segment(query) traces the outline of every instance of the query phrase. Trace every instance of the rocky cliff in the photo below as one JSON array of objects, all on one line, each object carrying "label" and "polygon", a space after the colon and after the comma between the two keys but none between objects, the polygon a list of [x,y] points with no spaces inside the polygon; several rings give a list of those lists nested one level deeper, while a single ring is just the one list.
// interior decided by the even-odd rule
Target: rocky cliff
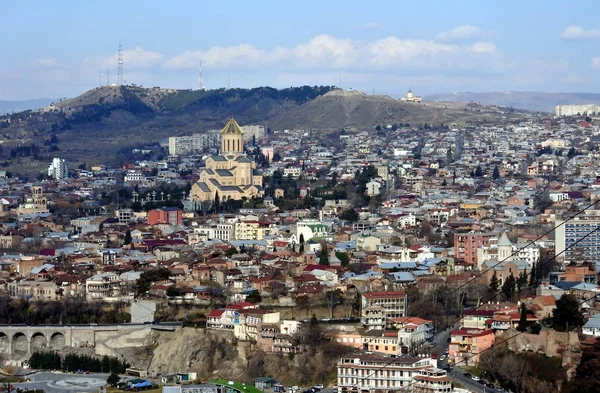
[{"label": "rocky cliff", "polygon": [[174,332],[153,332],[152,345],[152,353],[148,368],[150,374],[190,371],[197,372],[200,379],[225,378],[246,381],[258,376],[269,376],[277,378],[281,383],[289,385],[297,384],[326,383],[333,381],[335,377],[335,365],[339,356],[348,350],[333,343],[326,343],[312,354],[276,354],[263,352],[250,342],[238,341],[231,332],[215,331],[202,329],[184,328]]}]

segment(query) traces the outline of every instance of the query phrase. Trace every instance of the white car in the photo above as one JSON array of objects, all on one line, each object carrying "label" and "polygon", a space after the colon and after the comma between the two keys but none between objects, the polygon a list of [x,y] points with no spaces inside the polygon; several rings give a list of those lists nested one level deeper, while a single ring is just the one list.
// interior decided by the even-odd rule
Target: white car
[{"label": "white car", "polygon": [[480,378],[476,376],[472,376],[472,380],[475,381],[479,381],[480,379]]},{"label": "white car", "polygon": [[446,359],[446,355],[441,355],[443,356],[440,356],[439,360],[442,361],[444,361]]}]

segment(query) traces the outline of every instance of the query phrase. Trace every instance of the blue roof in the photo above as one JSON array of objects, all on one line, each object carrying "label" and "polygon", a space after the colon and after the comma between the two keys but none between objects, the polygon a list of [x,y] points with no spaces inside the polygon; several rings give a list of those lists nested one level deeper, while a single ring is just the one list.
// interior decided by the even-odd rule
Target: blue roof
[{"label": "blue roof", "polygon": [[415,280],[415,278],[413,274],[409,272],[393,272],[388,274],[393,277],[395,281],[410,282],[411,282]]}]

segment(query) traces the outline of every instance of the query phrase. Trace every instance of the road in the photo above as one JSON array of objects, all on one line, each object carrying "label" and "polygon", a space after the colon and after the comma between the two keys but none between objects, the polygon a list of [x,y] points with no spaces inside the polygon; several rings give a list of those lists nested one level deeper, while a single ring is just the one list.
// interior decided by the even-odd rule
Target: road
[{"label": "road", "polygon": [[493,392],[493,389],[487,388],[483,385],[463,375],[464,371],[458,368],[449,372],[451,379],[466,388],[476,393],[488,393]]},{"label": "road", "polygon": [[36,389],[41,389],[48,393],[88,392],[97,392],[100,386],[105,385],[108,374],[97,373],[91,374],[52,373],[48,372],[41,372],[29,375],[26,378],[30,380],[29,382],[11,384],[16,388],[27,389],[31,390]]}]

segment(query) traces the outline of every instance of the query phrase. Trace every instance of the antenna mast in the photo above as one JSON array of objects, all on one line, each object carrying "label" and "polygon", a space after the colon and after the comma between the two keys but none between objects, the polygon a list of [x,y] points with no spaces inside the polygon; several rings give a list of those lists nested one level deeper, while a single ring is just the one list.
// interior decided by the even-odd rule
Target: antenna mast
[{"label": "antenna mast", "polygon": [[205,86],[204,86],[202,74],[202,62],[200,59],[199,63],[199,67],[198,84],[198,90],[202,91],[206,90]]},{"label": "antenna mast", "polygon": [[102,71],[103,70],[99,69],[99,74],[98,72],[99,78],[99,82],[98,86],[101,87],[102,85]]},{"label": "antenna mast", "polygon": [[110,77],[109,68],[107,68],[106,72],[106,76],[107,86],[110,86]]},{"label": "antenna mast", "polygon": [[118,85],[123,85],[123,55],[122,46],[119,42],[118,53]]},{"label": "antenna mast", "polygon": [[231,89],[230,88],[231,78],[230,72],[228,73],[228,77],[227,90]]}]

